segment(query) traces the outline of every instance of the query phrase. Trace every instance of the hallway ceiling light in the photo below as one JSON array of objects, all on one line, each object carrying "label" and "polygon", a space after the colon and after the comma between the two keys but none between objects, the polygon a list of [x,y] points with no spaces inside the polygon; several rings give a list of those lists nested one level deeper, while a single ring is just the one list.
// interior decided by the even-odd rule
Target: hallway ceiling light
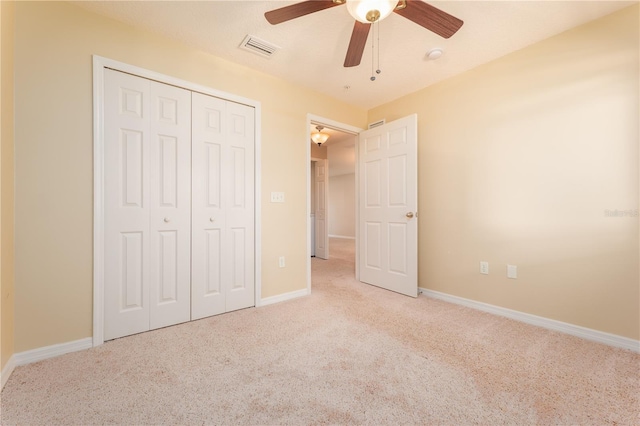
[{"label": "hallway ceiling light", "polygon": [[327,141],[330,135],[328,133],[324,133],[321,131],[325,128],[321,125],[317,125],[316,128],[317,132],[311,134],[311,138],[313,142],[320,146]]}]

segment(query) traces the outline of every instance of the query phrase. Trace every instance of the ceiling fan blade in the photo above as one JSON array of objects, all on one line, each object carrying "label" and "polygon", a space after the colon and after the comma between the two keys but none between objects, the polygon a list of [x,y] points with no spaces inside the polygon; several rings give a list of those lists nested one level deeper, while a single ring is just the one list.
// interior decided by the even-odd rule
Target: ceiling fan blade
[{"label": "ceiling fan blade", "polygon": [[344,67],[352,67],[360,64],[366,43],[371,24],[367,23],[362,23],[356,20],[355,23],[345,59],[344,63]]},{"label": "ceiling fan blade", "polygon": [[302,2],[266,12],[265,17],[270,24],[274,25],[309,14],[343,4],[345,2],[334,2],[334,0],[307,0]]},{"label": "ceiling fan blade", "polygon": [[445,38],[448,38],[455,34],[463,24],[463,21],[443,11],[420,0],[406,0],[407,5],[406,8],[393,10],[394,12],[437,34]]}]

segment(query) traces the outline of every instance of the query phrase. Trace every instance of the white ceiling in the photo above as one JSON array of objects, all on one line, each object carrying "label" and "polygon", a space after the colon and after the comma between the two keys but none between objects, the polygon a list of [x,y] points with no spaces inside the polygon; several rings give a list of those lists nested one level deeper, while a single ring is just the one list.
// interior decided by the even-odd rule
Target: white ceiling
[{"label": "white ceiling", "polygon": [[[73,2],[80,7],[159,34],[229,60],[316,90],[351,104],[368,109],[387,102],[574,27],[638,2],[635,1],[433,1],[429,3],[463,20],[464,24],[458,33],[446,40],[395,13],[379,23],[380,74],[372,83],[372,37],[370,33],[360,67],[344,68],[343,63],[354,22],[344,6],[338,6],[277,25],[270,25],[263,16],[266,11],[291,4],[296,1],[235,1],[139,1]],[[248,33],[281,47],[277,53],[268,59],[237,48]],[[445,54],[437,61],[426,60],[426,53],[434,47],[444,48]]]}]

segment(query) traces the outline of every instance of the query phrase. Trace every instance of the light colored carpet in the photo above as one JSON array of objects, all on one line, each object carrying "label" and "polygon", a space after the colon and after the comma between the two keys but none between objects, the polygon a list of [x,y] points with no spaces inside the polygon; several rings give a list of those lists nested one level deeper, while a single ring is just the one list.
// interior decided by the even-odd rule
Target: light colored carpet
[{"label": "light colored carpet", "polygon": [[598,344],[424,297],[413,299],[356,282],[353,277],[353,241],[331,239],[331,260],[312,259],[314,274],[311,296],[257,309],[249,309],[108,342],[103,346],[16,368],[1,395],[1,423],[5,425],[104,424],[445,424],[558,424],[567,425],[640,424],[640,355]]}]

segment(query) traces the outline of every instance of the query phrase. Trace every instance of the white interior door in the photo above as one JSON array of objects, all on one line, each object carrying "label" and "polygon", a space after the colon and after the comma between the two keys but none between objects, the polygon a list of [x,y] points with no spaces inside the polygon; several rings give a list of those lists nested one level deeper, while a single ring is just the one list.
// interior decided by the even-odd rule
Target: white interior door
[{"label": "white interior door", "polygon": [[105,257],[105,322],[104,335],[107,340],[190,320],[190,216],[190,92],[116,71],[105,70]]},{"label": "white interior door", "polygon": [[315,251],[315,256],[324,259],[329,259],[329,243],[327,217],[328,207],[328,160],[324,159],[315,162]]},{"label": "white interior door", "polygon": [[417,275],[417,114],[409,116],[363,132],[359,136],[358,164],[359,168],[359,217],[360,235],[359,268],[361,281],[416,298],[418,288]]},{"label": "white interior door", "polygon": [[254,286],[254,113],[253,108],[193,92],[192,103],[192,183],[192,320],[255,305]]}]

